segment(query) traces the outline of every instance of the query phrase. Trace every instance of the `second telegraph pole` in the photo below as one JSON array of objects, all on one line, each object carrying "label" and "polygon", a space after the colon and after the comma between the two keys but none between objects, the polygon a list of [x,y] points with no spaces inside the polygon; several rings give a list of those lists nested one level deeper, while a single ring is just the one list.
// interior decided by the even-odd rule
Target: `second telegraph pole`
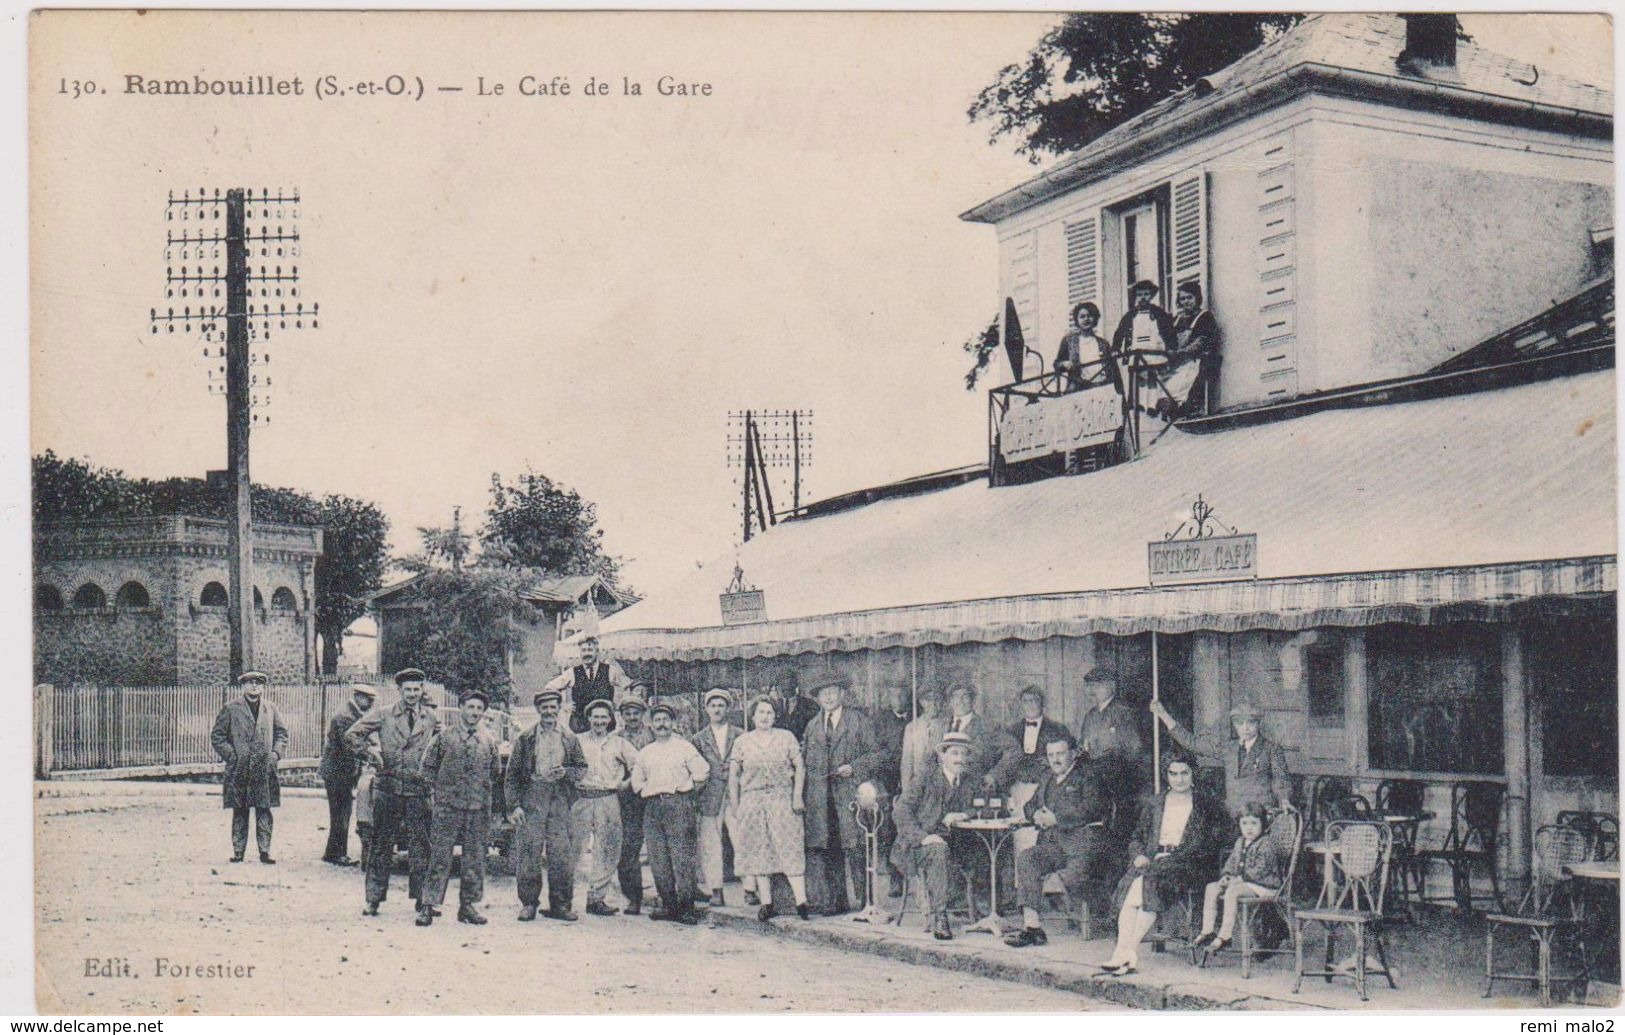
[{"label": "second telegraph pole", "polygon": [[232,519],[229,524],[230,579],[229,640],[229,673],[234,678],[253,665],[253,549],[249,438],[251,426],[247,245],[245,241],[245,198],[243,189],[228,190],[225,201],[226,293],[226,392],[228,477],[232,499]]}]

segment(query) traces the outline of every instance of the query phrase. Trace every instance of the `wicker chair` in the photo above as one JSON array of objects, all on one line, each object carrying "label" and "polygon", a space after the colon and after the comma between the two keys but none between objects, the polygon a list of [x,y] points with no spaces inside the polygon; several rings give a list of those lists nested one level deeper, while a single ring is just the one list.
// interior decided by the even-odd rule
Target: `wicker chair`
[{"label": "wicker chair", "polygon": [[[1589,966],[1577,898],[1573,894],[1572,881],[1563,874],[1564,866],[1593,859],[1591,835],[1578,827],[1553,825],[1540,828],[1535,837],[1534,870],[1530,887],[1516,911],[1508,914],[1492,913],[1487,916],[1485,997],[1490,997],[1495,980],[1529,981],[1538,985],[1541,1006],[1550,1006],[1552,982],[1579,984],[1582,990],[1589,981]],[[1536,957],[1534,973],[1495,971],[1495,946],[1497,934],[1503,928],[1514,934],[1521,929],[1529,938]],[[1572,939],[1578,950],[1579,973],[1554,978],[1551,971],[1552,946],[1560,938]]]},{"label": "wicker chair", "polygon": [[[1382,935],[1383,908],[1393,841],[1393,833],[1384,822],[1336,821],[1328,824],[1324,841],[1325,878],[1317,906],[1292,912],[1292,923],[1296,976],[1293,993],[1299,992],[1305,976],[1321,976],[1329,983],[1333,977],[1352,976],[1361,1001],[1368,1000],[1366,987],[1369,971],[1366,958],[1367,943],[1376,949],[1381,968],[1374,972],[1386,978],[1391,988],[1396,988]],[[1325,962],[1322,970],[1306,971],[1304,960],[1304,942],[1309,924],[1318,924],[1325,928]],[[1351,927],[1354,937],[1354,964],[1352,973],[1336,970],[1332,964],[1337,927]]]},{"label": "wicker chair", "polygon": [[[1494,909],[1503,909],[1497,862],[1497,851],[1506,794],[1506,788],[1496,783],[1474,781],[1454,783],[1451,792],[1451,822],[1445,841],[1439,849],[1416,850],[1415,855],[1424,883],[1420,900],[1424,902],[1453,901],[1462,912],[1471,911],[1474,902],[1486,896],[1473,894],[1471,881],[1473,868],[1480,865],[1487,871],[1491,884]],[[1426,895],[1425,879],[1429,865],[1439,862],[1449,865],[1452,878],[1452,894],[1449,899]]]},{"label": "wicker chair", "polygon": [[1556,825],[1576,828],[1591,836],[1593,849],[1592,860],[1613,860],[1619,858],[1620,835],[1618,818],[1608,813],[1585,811],[1560,811],[1556,818]]},{"label": "wicker chair", "polygon": [[[1235,946],[1240,955],[1242,978],[1250,978],[1252,960],[1256,956],[1293,954],[1295,949],[1283,946],[1263,948],[1254,944],[1257,922],[1267,918],[1275,918],[1290,931],[1292,910],[1291,891],[1302,847],[1306,824],[1303,816],[1295,811],[1287,811],[1276,816],[1265,835],[1276,847],[1280,858],[1286,863],[1285,878],[1281,888],[1275,895],[1263,896],[1244,894],[1238,897],[1237,931],[1239,939]],[[1202,953],[1199,966],[1204,967],[1227,950]],[[1198,950],[1192,948],[1193,964]]]}]

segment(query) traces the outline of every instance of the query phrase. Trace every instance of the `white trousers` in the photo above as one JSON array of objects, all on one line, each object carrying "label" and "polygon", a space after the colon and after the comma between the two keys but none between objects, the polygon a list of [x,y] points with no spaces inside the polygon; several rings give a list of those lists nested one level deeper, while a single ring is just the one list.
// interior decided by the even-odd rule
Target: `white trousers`
[{"label": "white trousers", "polygon": [[613,794],[578,799],[571,807],[571,835],[578,854],[583,853],[590,839],[591,845],[591,864],[588,874],[588,900],[602,902],[608,889],[616,877],[622,842],[623,830],[618,797]]},{"label": "white trousers", "polygon": [[[704,893],[722,889],[724,872],[722,831],[726,825],[730,841],[737,847],[739,840],[737,823],[734,811],[730,805],[720,816],[698,816],[698,836],[700,852],[700,888]],[[756,877],[749,875],[740,875],[743,887],[748,891],[756,890]]]}]

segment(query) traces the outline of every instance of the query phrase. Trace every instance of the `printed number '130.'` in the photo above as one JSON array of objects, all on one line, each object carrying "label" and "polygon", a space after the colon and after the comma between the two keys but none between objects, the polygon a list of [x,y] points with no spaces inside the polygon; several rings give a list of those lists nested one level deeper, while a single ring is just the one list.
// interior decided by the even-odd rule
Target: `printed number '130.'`
[{"label": "printed number '130.'", "polygon": [[94,81],[86,80],[71,80],[64,78],[59,81],[59,94],[70,95],[76,99],[81,97],[95,94],[99,92],[99,87]]}]

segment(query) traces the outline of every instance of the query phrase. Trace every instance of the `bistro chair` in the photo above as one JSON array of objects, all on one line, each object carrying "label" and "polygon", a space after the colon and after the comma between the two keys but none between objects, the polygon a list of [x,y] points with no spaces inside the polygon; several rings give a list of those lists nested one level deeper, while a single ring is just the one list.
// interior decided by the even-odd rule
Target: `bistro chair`
[{"label": "bistro chair", "polygon": [[[1471,911],[1474,900],[1489,898],[1497,909],[1503,909],[1497,862],[1497,852],[1506,792],[1503,785],[1482,781],[1454,783],[1451,790],[1451,816],[1449,829],[1441,848],[1417,850],[1415,856],[1423,885],[1418,899],[1423,902],[1454,902],[1462,912]],[[1426,879],[1431,863],[1445,863],[1451,871],[1452,897],[1428,896],[1426,889]],[[1493,896],[1474,895],[1472,888],[1472,871],[1475,866],[1481,866],[1488,872]]]},{"label": "bistro chair", "polygon": [[[1268,948],[1254,945],[1260,933],[1256,929],[1263,920],[1277,920],[1283,929],[1290,931],[1292,910],[1291,892],[1301,851],[1306,824],[1302,815],[1293,809],[1275,815],[1264,837],[1274,844],[1280,858],[1286,865],[1282,887],[1276,894],[1265,896],[1244,894],[1237,898],[1237,921],[1238,941],[1235,946],[1240,955],[1242,978],[1250,978],[1252,961],[1255,956],[1294,954],[1294,949],[1281,944]],[[1199,965],[1205,969],[1217,953],[1209,951],[1203,954]],[[1194,948],[1192,963],[1197,962]]]},{"label": "bistro chair", "polygon": [[[1536,831],[1534,856],[1535,869],[1529,889],[1514,913],[1490,913],[1486,918],[1486,975],[1484,997],[1490,997],[1495,980],[1527,981],[1537,984],[1541,1006],[1551,1006],[1551,983],[1572,983],[1584,990],[1590,975],[1580,911],[1571,880],[1562,870],[1567,865],[1592,859],[1592,839],[1584,830],[1571,826],[1551,825]],[[1495,946],[1497,933],[1504,928],[1515,937],[1520,929],[1529,939],[1534,952],[1534,972],[1497,972],[1495,968]],[[1576,974],[1554,978],[1551,971],[1552,944],[1560,937],[1572,941],[1578,950],[1579,970]]]},{"label": "bistro chair", "polygon": [[1397,876],[1398,884],[1390,884],[1407,911],[1415,903],[1420,901],[1423,890],[1422,875],[1416,849],[1420,824],[1434,815],[1424,809],[1425,786],[1420,780],[1388,779],[1379,783],[1376,795],[1376,812],[1389,824],[1395,835],[1390,880]]},{"label": "bistro chair", "polygon": [[1556,818],[1556,825],[1575,828],[1587,833],[1592,842],[1592,859],[1602,861],[1613,860],[1619,857],[1620,836],[1618,818],[1608,813],[1567,810],[1559,812]]},{"label": "bistro chair", "polygon": [[[1380,966],[1376,973],[1386,978],[1391,988],[1396,988],[1382,935],[1383,907],[1394,835],[1385,822],[1335,821],[1328,825],[1324,842],[1324,882],[1316,906],[1291,913],[1295,963],[1294,995],[1300,991],[1303,978],[1318,976],[1330,983],[1333,977],[1352,977],[1362,1002],[1368,999],[1366,987],[1369,970],[1366,957],[1368,943],[1376,950]],[[1309,924],[1320,924],[1325,930],[1324,969],[1313,971],[1305,970],[1304,942]],[[1353,929],[1354,955],[1352,974],[1333,968],[1335,933],[1340,925]]]}]

